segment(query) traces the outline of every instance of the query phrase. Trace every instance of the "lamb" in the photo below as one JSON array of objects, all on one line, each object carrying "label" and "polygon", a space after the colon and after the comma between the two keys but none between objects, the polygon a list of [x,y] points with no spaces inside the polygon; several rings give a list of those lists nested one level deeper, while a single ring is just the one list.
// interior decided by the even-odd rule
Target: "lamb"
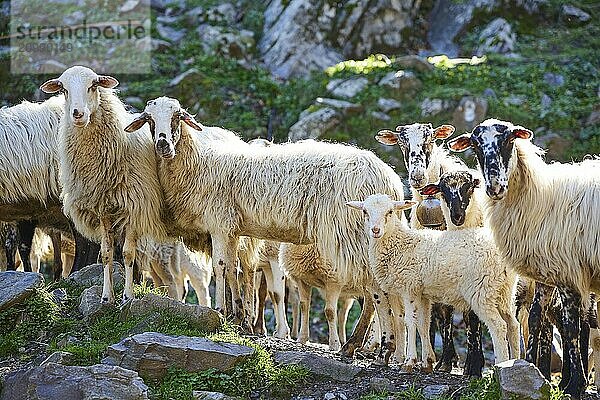
[{"label": "lamb", "polygon": [[429,336],[429,323],[432,301],[443,302],[464,311],[473,310],[488,327],[492,338],[497,363],[509,360],[508,345],[512,354],[519,354],[519,327],[512,311],[512,302],[517,276],[506,268],[499,255],[490,232],[484,228],[465,229],[453,231],[419,230],[410,229],[397,212],[415,206],[415,201],[394,201],[387,195],[375,194],[362,201],[349,201],[348,206],[363,211],[365,218],[365,230],[370,238],[369,253],[374,276],[382,289],[403,296],[408,336],[406,369],[411,369],[416,363],[416,327],[418,329],[423,347],[422,358],[425,370],[431,370],[435,359]]},{"label": "lamb", "polygon": [[534,134],[528,129],[508,122],[495,119],[489,119],[474,128],[473,133],[463,135],[450,142],[450,148],[455,151],[462,151],[473,148],[483,175],[489,200],[487,217],[499,250],[513,269],[522,275],[549,285],[556,286],[562,301],[563,324],[566,335],[563,339],[565,346],[572,346],[569,352],[571,366],[569,379],[563,376],[563,383],[566,393],[579,397],[584,389],[586,383],[578,341],[580,333],[579,318],[582,307],[582,300],[587,303],[590,291],[597,292],[600,288],[600,248],[596,245],[600,236],[599,228],[600,214],[596,212],[600,199],[600,161],[588,160],[578,164],[545,163],[542,157],[543,151],[530,142]]},{"label": "lamb", "polygon": [[[158,168],[167,206],[179,225],[211,233],[213,248],[213,264],[217,281],[216,300],[217,307],[223,309],[225,272],[231,275],[235,262],[239,235],[299,244],[314,244],[325,259],[333,260],[334,269],[339,274],[354,274],[359,270],[368,270],[368,258],[360,218],[344,212],[343,198],[363,196],[372,191],[381,191],[399,199],[403,197],[402,182],[392,169],[370,152],[345,145],[308,141],[262,147],[249,145],[231,132],[217,127],[203,127],[173,99],[162,97],[148,102],[143,114],[128,126],[127,130],[133,132],[149,121],[159,159]],[[381,295],[379,316],[387,320],[383,326],[390,327],[386,299]],[[379,291],[369,275],[369,280],[363,286],[373,294]]]},{"label": "lamb", "polygon": [[[432,184],[440,179],[441,175],[448,172],[468,170],[467,166],[441,146],[436,144],[436,140],[442,140],[448,138],[454,131],[454,127],[450,125],[442,125],[434,129],[431,124],[414,123],[409,125],[399,126],[393,131],[385,129],[378,132],[375,138],[382,144],[391,145],[398,145],[402,151],[411,187],[412,198],[419,202],[419,207],[412,209],[410,222],[412,227],[416,229],[422,229],[426,227],[437,229],[445,229],[451,222],[444,213],[443,205],[431,195],[423,196],[420,191],[427,183]],[[470,312],[463,315],[467,330],[468,344],[467,358],[465,362],[464,374],[470,376],[481,376],[484,360],[481,344],[481,334],[480,323],[475,314]],[[452,308],[447,305],[440,304],[434,306],[434,321],[439,321],[443,347],[441,358],[436,366],[436,370],[451,371],[456,355],[453,339]],[[466,227],[477,227],[483,213],[479,203],[471,204],[470,213],[472,219]]]},{"label": "lamb", "polygon": [[142,131],[132,134],[126,133],[123,128],[132,118],[112,89],[119,84],[112,76],[98,75],[90,69],[82,66],[74,66],[64,71],[58,78],[49,80],[40,87],[46,93],[65,93],[64,114],[59,127],[59,154],[61,175],[63,210],[72,219],[78,231],[88,238],[101,243],[101,254],[104,270],[102,301],[106,303],[114,302],[112,282],[113,239],[124,233],[123,251],[125,268],[125,289],[123,295],[123,302],[133,299],[133,268],[138,238],[148,236],[160,241],[166,239],[166,229],[162,220],[162,200],[151,139],[147,132]]}]

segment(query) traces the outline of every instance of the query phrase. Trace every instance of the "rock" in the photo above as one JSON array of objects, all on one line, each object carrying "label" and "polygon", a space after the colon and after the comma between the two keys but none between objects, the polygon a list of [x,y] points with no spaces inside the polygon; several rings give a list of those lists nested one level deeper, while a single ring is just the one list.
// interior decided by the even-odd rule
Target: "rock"
[{"label": "rock", "polygon": [[435,99],[425,98],[421,104],[421,116],[433,116],[438,114],[443,111],[449,110],[450,105],[449,101],[433,98]]},{"label": "rock", "polygon": [[370,389],[374,392],[393,392],[395,388],[390,379],[386,378],[378,377],[372,377],[369,382],[369,385]]},{"label": "rock", "polygon": [[102,364],[115,365],[136,371],[143,377],[153,379],[162,379],[167,373],[169,368],[175,367],[184,369],[190,372],[196,372],[211,369],[222,371],[228,371],[254,354],[254,349],[246,346],[228,343],[217,343],[205,338],[181,336],[170,336],[154,332],[147,332],[126,338],[117,344],[109,346],[106,353],[107,357],[102,360]]},{"label": "rock", "polygon": [[222,393],[205,391],[193,391],[192,396],[194,400],[236,400],[236,398],[234,397],[229,396]]},{"label": "rock", "polygon": [[342,100],[327,98],[323,98],[319,97],[315,101],[317,105],[328,106],[339,110],[345,114],[353,114],[361,112],[364,108],[359,104],[357,104]]},{"label": "rock", "polygon": [[100,313],[103,308],[102,299],[102,292],[103,288],[99,285],[96,285],[85,289],[82,293],[80,298],[80,302],[78,308],[79,310],[86,320],[89,320],[94,318]]},{"label": "rock", "polygon": [[483,96],[492,99],[497,99],[497,95],[495,91],[491,88],[487,88],[482,92]]},{"label": "rock", "polygon": [[49,59],[49,60],[42,61],[40,64],[39,71],[41,73],[47,74],[54,73],[59,73],[59,71],[64,71],[67,67],[66,65],[56,60]]},{"label": "rock", "polygon": [[516,42],[516,35],[512,30],[511,25],[503,18],[496,18],[487,25],[479,35],[479,45],[475,53],[480,56],[489,53],[506,54],[514,51]]},{"label": "rock", "polygon": [[560,14],[561,20],[565,22],[570,25],[580,25],[588,22],[591,18],[590,14],[589,14],[582,10],[572,5],[568,4],[562,5]]},{"label": "rock", "polygon": [[122,312],[126,317],[136,317],[148,315],[154,312],[171,313],[187,319],[190,324],[197,328],[207,332],[216,331],[222,324],[222,317],[220,313],[208,307],[190,304],[185,304],[173,299],[152,294],[147,294],[141,299],[136,299],[132,300],[129,306],[124,308]]},{"label": "rock", "polygon": [[587,126],[596,125],[600,123],[600,104],[597,104],[586,120],[585,125]]},{"label": "rock", "polygon": [[[69,277],[70,281],[78,285],[88,287],[95,285],[103,285],[103,264],[91,264],[73,273]],[[123,273],[121,272],[122,268],[119,263],[113,261],[113,272],[112,276],[113,280],[113,285],[119,285],[124,283]]]},{"label": "rock", "polygon": [[544,80],[547,84],[553,88],[555,88],[562,87],[565,83],[565,79],[563,75],[551,73],[545,73],[544,76]]},{"label": "rock", "polygon": [[185,29],[178,30],[169,26],[160,23],[156,23],[156,28],[160,37],[172,43],[178,43],[185,37],[186,33]]},{"label": "rock", "polygon": [[52,291],[53,300],[56,304],[61,305],[65,303],[67,299],[67,293],[66,289],[62,288],[58,288]]},{"label": "rock", "polygon": [[216,6],[209,8],[205,13],[207,21],[215,23],[224,23],[233,24],[236,20],[237,12],[235,7],[230,3],[223,3]]},{"label": "rock", "polygon": [[560,159],[564,157],[572,147],[573,138],[570,134],[566,133],[561,134],[550,131],[548,131],[542,134],[537,133],[541,130],[536,130],[536,135],[533,140],[536,145],[542,148],[546,149],[546,156],[551,159]]},{"label": "rock", "polygon": [[540,119],[546,116],[550,110],[552,103],[552,98],[546,94],[544,93],[543,93],[540,101],[541,107]]},{"label": "rock", "polygon": [[486,99],[469,96],[465,96],[460,101],[453,113],[452,124],[458,132],[470,131],[478,124],[484,121],[488,110],[488,103]]},{"label": "rock", "polygon": [[358,94],[360,92],[367,86],[369,82],[367,78],[361,77],[352,77],[354,78],[342,79],[336,79],[332,80],[328,83],[326,87],[329,92],[338,97],[351,98]]},{"label": "rock", "polygon": [[387,98],[379,98],[377,102],[378,107],[384,112],[386,113],[393,110],[398,109],[401,107],[401,103],[396,100]]},{"label": "rock", "polygon": [[387,114],[383,112],[376,111],[372,111],[371,114],[373,117],[386,122],[391,120],[391,117]]},{"label": "rock", "polygon": [[347,400],[347,396],[344,394],[340,392],[328,392],[323,396],[323,400]]},{"label": "rock", "polygon": [[378,83],[378,85],[383,86],[387,88],[395,90],[401,93],[404,92],[412,92],[422,86],[422,83],[416,76],[413,72],[409,71],[399,70],[401,71],[391,72],[385,75]]},{"label": "rock", "polygon": [[311,71],[324,69],[346,59],[363,57],[368,54],[379,53],[398,53],[405,42],[403,32],[413,24],[412,19],[414,2],[407,0],[356,0],[349,2],[334,2],[314,0],[274,0],[269,2],[264,14],[265,18],[262,38],[258,46],[264,63],[274,75],[283,78],[295,76],[308,76]]},{"label": "rock", "polygon": [[99,365],[94,365],[86,367],[74,366],[66,366],[54,363],[50,363],[27,370],[14,372],[6,376],[0,396],[0,400],[23,400],[25,396],[29,400],[82,400],[105,399],[134,400],[143,400],[148,399],[148,388],[136,372],[115,366]]},{"label": "rock", "polygon": [[510,105],[519,106],[523,105],[526,101],[526,97],[519,95],[513,95],[503,98],[503,102],[506,106]]},{"label": "rock", "polygon": [[188,80],[192,81],[196,81],[202,77],[202,76],[196,68],[191,68],[186,71],[178,75],[169,82],[169,86],[172,87],[180,85],[183,82]]},{"label": "rock", "polygon": [[73,354],[68,352],[60,351],[56,351],[46,358],[40,365],[45,365],[50,363],[54,363],[58,364],[67,365],[71,364],[74,360]]},{"label": "rock", "polygon": [[14,305],[22,302],[32,295],[35,291],[36,288],[41,287],[44,283],[44,279],[41,274],[30,272],[7,271],[3,272],[0,272],[0,312]]},{"label": "rock", "polygon": [[423,394],[424,398],[430,400],[432,399],[445,398],[449,392],[451,388],[447,385],[429,385],[423,388]]},{"label": "rock", "polygon": [[197,32],[204,51],[209,54],[218,54],[228,56],[232,58],[240,59],[248,57],[255,45],[254,32],[247,30],[238,30],[217,26],[212,26],[208,24],[203,24],[198,27]]},{"label": "rock", "polygon": [[502,399],[507,400],[515,398],[520,399],[531,399],[533,400],[550,398],[550,385],[537,368],[533,364],[521,359],[516,359],[503,362],[494,366],[494,378],[499,382]]},{"label": "rock", "polygon": [[408,55],[404,56],[401,56],[393,60],[393,65],[405,69],[414,70],[418,72],[425,73],[433,70],[434,68],[432,64],[428,62],[426,58],[415,55]]},{"label": "rock", "polygon": [[77,25],[82,23],[86,17],[85,13],[81,10],[77,10],[70,14],[66,15],[63,19],[63,23],[68,26]]},{"label": "rock", "polygon": [[304,112],[296,123],[289,128],[288,139],[292,142],[305,139],[316,139],[340,123],[341,116],[339,112],[334,109],[329,107],[325,107],[313,112]]},{"label": "rock", "polygon": [[133,10],[140,4],[140,0],[126,0],[123,4],[119,9],[120,14],[121,13],[125,13],[129,12]]},{"label": "rock", "polygon": [[331,359],[320,356],[310,353],[298,351],[279,351],[274,354],[274,361],[279,364],[288,365],[299,365],[304,367],[312,373],[316,375],[333,379],[338,381],[349,382],[353,380],[356,375],[362,371],[362,368]]}]

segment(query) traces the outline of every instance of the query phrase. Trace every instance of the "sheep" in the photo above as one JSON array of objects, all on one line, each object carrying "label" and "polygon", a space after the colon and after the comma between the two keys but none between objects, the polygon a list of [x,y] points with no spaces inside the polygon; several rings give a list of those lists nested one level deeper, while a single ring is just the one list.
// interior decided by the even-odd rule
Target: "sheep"
[{"label": "sheep", "polygon": [[118,81],[110,76],[97,74],[87,67],[75,66],[67,69],[57,78],[46,81],[40,88],[46,93],[62,92],[65,96],[64,114],[59,127],[59,151],[63,207],[64,211],[73,221],[78,231],[91,240],[100,241],[104,275],[102,300],[105,304],[114,302],[112,283],[113,244],[115,238],[124,233],[123,253],[125,268],[125,287],[123,295],[123,303],[133,298],[133,265],[138,237],[148,236],[160,241],[166,238],[166,230],[162,218],[162,199],[152,142],[146,131],[130,134],[126,133],[123,128],[132,118],[112,89],[118,85]]},{"label": "sheep", "polygon": [[[192,227],[211,233],[213,249],[213,264],[217,281],[216,300],[217,307],[223,309],[225,272],[230,274],[235,264],[238,237],[242,235],[297,244],[314,244],[325,259],[332,260],[338,274],[354,274],[358,270],[368,270],[368,259],[360,219],[344,212],[342,198],[363,196],[372,191],[383,191],[399,199],[403,197],[402,181],[392,169],[370,152],[346,145],[309,141],[273,145],[264,147],[248,145],[232,132],[220,128],[200,126],[180,105],[176,99],[162,97],[148,102],[143,113],[125,129],[133,132],[149,121],[159,161],[158,170],[167,205],[179,225]],[[377,314],[387,321],[382,325],[390,328],[387,299],[382,294],[379,306],[383,311]],[[371,279],[363,286],[373,294],[380,291]]]},{"label": "sheep", "polygon": [[[438,200],[431,195],[423,196],[420,191],[427,183],[432,184],[440,179],[441,175],[448,172],[468,170],[467,166],[441,146],[437,145],[435,141],[447,139],[454,131],[454,127],[450,125],[442,125],[434,129],[431,124],[416,123],[408,125],[397,126],[395,131],[385,129],[378,132],[375,139],[384,145],[398,145],[402,151],[411,188],[412,198],[419,202],[419,206],[411,211],[410,226],[418,230],[427,227],[438,229],[445,229],[450,220],[443,213],[444,209]],[[443,345],[441,358],[436,366],[436,370],[451,371],[456,355],[453,339],[453,326],[452,319],[453,309],[447,305],[434,305],[434,319],[440,326],[440,330]],[[481,335],[480,324],[475,313],[464,313],[463,318],[466,323],[468,341],[467,358],[465,362],[464,374],[470,376],[481,376],[484,361],[483,352],[481,348]],[[480,206],[472,204],[470,214],[474,220],[482,217]],[[479,226],[477,221],[473,220],[466,226],[471,227]]]},{"label": "sheep", "polygon": [[545,284],[556,286],[563,304],[562,315],[566,337],[562,337],[566,347],[570,345],[569,358],[571,363],[570,376],[568,380],[563,376],[563,385],[567,393],[579,398],[586,383],[580,352],[577,345],[580,332],[579,317],[583,301],[587,303],[590,291],[597,292],[600,287],[600,250],[596,245],[598,241],[600,216],[596,211],[600,198],[600,161],[588,160],[578,164],[544,163],[542,150],[531,143],[532,131],[521,126],[495,119],[488,119],[474,128],[472,132],[454,139],[448,144],[453,151],[463,151],[472,147],[483,175],[488,199],[487,218],[498,247],[508,263],[520,274]]},{"label": "sheep", "polygon": [[410,229],[397,212],[411,207],[418,203],[411,201],[393,201],[388,195],[376,194],[368,197],[363,201],[349,201],[347,206],[363,211],[365,218],[365,230],[370,239],[369,254],[375,279],[384,290],[402,296],[405,313],[408,336],[405,368],[409,370],[416,364],[416,327],[419,332],[423,348],[422,359],[426,371],[432,370],[435,359],[429,336],[429,321],[431,313],[431,302],[435,301],[449,304],[463,311],[473,310],[488,327],[492,338],[497,364],[509,359],[508,347],[513,355],[518,354],[519,344],[518,323],[511,310],[513,294],[516,284],[516,275],[505,267],[496,248],[490,231],[484,228],[476,228],[447,231]]}]

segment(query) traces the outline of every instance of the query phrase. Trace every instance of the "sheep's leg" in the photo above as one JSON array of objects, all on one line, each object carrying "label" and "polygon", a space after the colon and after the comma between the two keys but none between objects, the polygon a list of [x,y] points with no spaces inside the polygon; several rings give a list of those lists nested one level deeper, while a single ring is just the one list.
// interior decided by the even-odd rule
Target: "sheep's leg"
[{"label": "sheep's leg", "polygon": [[[53,230],[50,235],[52,243],[53,249],[53,280],[56,281],[60,280],[62,273],[64,268],[62,260],[61,245],[61,233]],[[39,263],[38,268],[39,270]]]},{"label": "sheep's leg", "polygon": [[325,307],[324,312],[328,323],[329,343],[330,351],[339,351],[341,347],[340,339],[338,335],[338,302],[341,291],[341,287],[334,285],[326,285],[325,296]]},{"label": "sheep's leg", "polygon": [[210,276],[203,270],[196,270],[196,268],[192,266],[191,268],[195,270],[188,274],[190,281],[191,285],[196,293],[199,305],[210,307],[211,305],[211,300],[209,290]]},{"label": "sheep's leg", "polygon": [[125,267],[125,285],[122,302],[123,304],[134,299],[134,295],[133,287],[134,283],[134,264],[137,246],[137,236],[132,232],[127,231],[125,237],[123,247],[123,255]]},{"label": "sheep's leg", "polygon": [[404,371],[408,372],[412,372],[417,363],[417,306],[416,299],[412,296],[406,294],[403,298],[405,313],[405,320],[407,332],[407,336],[406,359],[403,368]]},{"label": "sheep's leg", "polygon": [[19,253],[23,264],[24,272],[32,272],[32,268],[30,258],[33,237],[34,235],[36,223],[35,221],[20,221],[17,223],[17,227],[19,234],[20,238],[20,242],[18,248]]},{"label": "sheep's leg", "polygon": [[298,336],[298,343],[306,343],[309,339],[310,332],[309,331],[310,315],[311,291],[311,287],[305,283],[297,279],[296,283],[299,292],[300,304],[301,319],[300,328]]},{"label": "sheep's leg", "polygon": [[510,356],[514,359],[519,358],[520,352],[520,331],[519,324],[516,318],[513,313],[509,310],[500,311],[502,317],[507,325],[507,335],[510,352]]},{"label": "sheep's leg", "polygon": [[373,296],[375,307],[381,328],[380,345],[380,351],[375,363],[381,365],[385,365],[389,364],[389,360],[396,350],[396,342],[395,325],[393,322],[392,309],[389,300],[388,293],[376,290],[373,290]]},{"label": "sheep's leg", "polygon": [[[449,305],[438,303],[433,307],[434,314],[437,314],[436,318],[439,325],[440,332],[442,339],[442,353],[440,359],[435,368],[437,371],[451,372],[453,366],[457,357],[453,340],[453,316],[454,308]],[[432,348],[434,347],[434,338],[431,334],[430,336]]]},{"label": "sheep's leg", "polygon": [[292,338],[296,339],[298,338],[300,322],[300,301],[297,287],[295,285],[291,280],[286,280],[289,284],[287,286],[288,290],[288,294],[287,298],[291,308],[292,316],[292,323],[291,334]]},{"label": "sheep's leg", "polygon": [[569,394],[576,398],[580,398],[583,391],[586,385],[586,377],[583,371],[583,366],[579,344],[580,340],[580,324],[581,296],[577,291],[563,287],[557,287],[562,305],[561,312],[563,328],[563,346],[567,350],[568,360],[563,360],[563,362],[568,361],[570,366],[570,376],[568,382],[561,382],[561,387],[563,387],[566,394]]},{"label": "sheep's leg", "polygon": [[342,298],[342,307],[338,307],[338,335],[341,343],[346,343],[346,325],[349,313],[354,301],[353,297]]},{"label": "sheep's leg", "polygon": [[69,254],[63,253],[61,254],[62,268],[62,278],[68,278],[72,270],[74,263],[74,256]]},{"label": "sheep's leg", "polygon": [[422,349],[422,372],[428,373],[433,372],[433,366],[435,362],[435,354],[433,350],[429,336],[429,331],[431,315],[431,304],[428,300],[421,298],[417,304],[421,306],[416,308],[417,320],[417,328],[421,337]]},{"label": "sheep's leg", "polygon": [[485,361],[482,349],[482,337],[481,324],[478,316],[471,310],[468,312],[464,312],[463,317],[466,326],[467,340],[467,354],[463,371],[463,375],[471,377],[481,377]]},{"label": "sheep's leg", "polygon": [[479,309],[481,308],[473,310],[487,326],[492,339],[496,364],[509,360],[509,348],[507,338],[507,325],[497,309]]},{"label": "sheep's leg", "polygon": [[15,257],[17,252],[18,246],[18,236],[16,226],[12,224],[6,224],[6,233],[5,239],[3,245],[5,250],[6,258],[6,270],[11,271],[16,270],[16,266]]},{"label": "sheep's leg", "polygon": [[103,218],[101,221],[101,230],[102,228],[101,237],[101,247],[100,251],[102,259],[104,276],[103,277],[103,284],[102,303],[114,303],[113,281],[112,276],[113,269],[114,237],[112,230],[112,224],[109,218]]},{"label": "sheep's leg", "polygon": [[354,328],[352,335],[342,347],[341,353],[345,356],[352,357],[357,349],[363,346],[367,333],[370,329],[374,314],[374,305],[373,300],[369,293],[365,292],[360,317]]},{"label": "sheep's leg", "polygon": [[244,282],[244,305],[243,309],[245,322],[242,324],[246,326],[248,331],[253,331],[253,324],[255,317],[255,292],[254,283],[256,270],[255,269],[255,265],[246,265],[243,262],[242,267]]},{"label": "sheep's leg", "polygon": [[261,271],[255,275],[255,279],[259,281],[258,285],[255,285],[256,295],[257,296],[255,318],[253,329],[254,333],[258,335],[266,335],[266,328],[264,316],[265,306],[266,302],[266,298],[268,294],[267,284],[265,274]]},{"label": "sheep's leg", "polygon": [[600,332],[598,324],[598,318],[596,308],[596,296],[592,293],[590,300],[591,303],[587,315],[590,328],[590,346],[592,350],[592,353],[589,360],[587,373],[589,374],[593,365],[594,368],[594,383],[597,389],[600,389]]},{"label": "sheep's leg", "polygon": [[75,242],[75,255],[71,272],[75,272],[88,265],[98,262],[99,255],[101,254],[100,250],[101,246],[88,240],[76,230],[72,222],[69,223]]},{"label": "sheep's leg", "polygon": [[394,295],[390,296],[390,303],[394,318],[393,322],[396,342],[396,349],[394,355],[395,361],[400,364],[404,363],[406,352],[406,326],[404,320],[404,309],[401,297]]},{"label": "sheep's leg", "polygon": [[[550,379],[550,366],[548,362],[540,363],[538,359],[540,344],[540,338],[548,338],[547,330],[550,329],[546,316],[546,310],[552,296],[553,288],[549,286],[536,282],[534,296],[529,313],[528,323],[529,333],[528,344],[526,354],[526,360],[536,365],[547,379]],[[545,356],[544,360],[549,360]],[[545,329],[546,333],[542,334]]]},{"label": "sheep's leg", "polygon": [[212,247],[213,245],[212,263],[215,276],[216,287],[215,294],[215,308],[227,316],[226,299],[226,272],[230,269],[235,272],[237,264],[237,238],[231,238],[225,235],[212,235]]},{"label": "sheep's leg", "polygon": [[[276,321],[276,329],[274,336],[281,339],[289,338],[290,332],[289,326],[287,321],[287,317],[285,305],[285,277],[283,272],[276,261],[270,261],[270,268],[263,269],[267,284],[267,288],[274,308]],[[310,286],[308,289],[308,306],[310,309]],[[308,334],[305,339],[308,340]]]}]

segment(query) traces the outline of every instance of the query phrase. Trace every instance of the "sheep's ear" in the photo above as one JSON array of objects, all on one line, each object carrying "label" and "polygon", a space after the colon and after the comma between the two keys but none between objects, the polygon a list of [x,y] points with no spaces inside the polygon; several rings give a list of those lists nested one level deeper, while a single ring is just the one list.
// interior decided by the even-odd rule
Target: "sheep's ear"
[{"label": "sheep's ear", "polygon": [[532,138],[533,134],[531,130],[528,129],[521,126],[514,126],[511,131],[512,136],[516,138],[524,139],[528,139]]},{"label": "sheep's ear", "polygon": [[480,186],[480,179],[475,178],[474,180],[473,178],[473,184],[475,188],[481,187]]},{"label": "sheep's ear", "polygon": [[185,110],[181,110],[181,115],[180,119],[189,126],[196,130],[201,131],[203,130],[203,126],[195,120],[193,116],[186,111]]},{"label": "sheep's ear", "polygon": [[361,210],[364,208],[364,202],[358,201],[348,201],[346,204],[348,207],[356,209]]},{"label": "sheep's ear", "polygon": [[471,142],[470,135],[466,134],[458,137],[449,142],[448,141],[448,146],[452,151],[457,152],[462,152],[471,147]]},{"label": "sheep's ear", "polygon": [[395,210],[403,210],[411,208],[417,204],[419,203],[415,201],[395,201],[393,202]]},{"label": "sheep's ear", "polygon": [[59,79],[52,79],[47,81],[40,86],[40,89],[45,93],[52,94],[57,92],[61,90],[63,86]]},{"label": "sheep's ear", "polygon": [[429,196],[434,195],[441,192],[439,185],[435,184],[429,184],[418,191],[422,195]]},{"label": "sheep's ear", "polygon": [[397,133],[390,130],[381,130],[375,135],[375,139],[379,142],[386,145],[394,145],[398,143],[398,135]]},{"label": "sheep's ear", "polygon": [[125,131],[130,133],[136,131],[142,127],[148,120],[148,114],[144,112],[144,113],[141,114],[135,119],[124,129]]},{"label": "sheep's ear", "polygon": [[437,139],[446,139],[452,135],[454,133],[455,129],[452,125],[444,124],[434,129],[434,138]]},{"label": "sheep's ear", "polygon": [[113,77],[106,75],[101,75],[96,79],[96,83],[100,86],[106,88],[111,89],[117,86],[118,86],[119,83],[117,79]]}]

